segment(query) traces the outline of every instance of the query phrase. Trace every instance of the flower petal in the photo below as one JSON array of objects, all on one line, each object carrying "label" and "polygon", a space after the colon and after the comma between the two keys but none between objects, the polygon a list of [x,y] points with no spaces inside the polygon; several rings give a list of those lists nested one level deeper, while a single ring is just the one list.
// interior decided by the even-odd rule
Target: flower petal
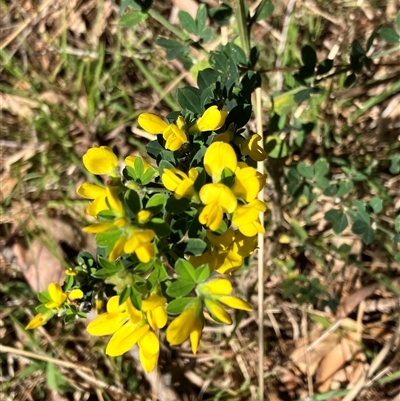
[{"label": "flower petal", "polygon": [[223,295],[227,295],[231,293],[232,291],[232,287],[231,282],[227,279],[223,278],[219,278],[207,282],[199,286],[199,289],[204,293]]},{"label": "flower petal", "polygon": [[139,327],[135,324],[128,322],[118,330],[114,333],[109,342],[105,351],[107,355],[114,356],[119,356],[130,350],[149,330],[149,326],[146,325]]},{"label": "flower petal", "polygon": [[212,317],[216,322],[223,323],[228,325],[232,324],[232,320],[228,313],[216,302],[210,299],[205,299],[205,304],[208,310]]},{"label": "flower petal", "polygon": [[237,297],[231,296],[223,296],[218,298],[218,301],[231,308],[248,311],[252,311],[253,309],[251,305],[247,302]]},{"label": "flower petal", "polygon": [[139,125],[146,131],[151,134],[161,134],[168,125],[166,122],[164,122],[161,118],[154,114],[150,113],[143,113],[139,115],[138,120]]},{"label": "flower petal", "polygon": [[215,142],[210,145],[205,153],[204,160],[204,166],[208,175],[212,177],[214,182],[219,181],[222,173],[225,168],[235,172],[237,165],[237,158],[234,150],[230,144],[223,142]]},{"label": "flower petal", "polygon": [[213,131],[218,129],[222,127],[224,123],[227,116],[227,113],[219,110],[217,106],[211,106],[204,112],[202,116],[197,122],[197,129],[202,132],[205,131]]},{"label": "flower petal", "polygon": [[118,158],[109,147],[104,146],[100,147],[94,148],[89,149],[83,157],[83,163],[86,169],[93,174],[98,175],[105,175],[118,176],[117,168],[118,166]]},{"label": "flower petal", "polygon": [[83,298],[84,294],[81,289],[73,289],[68,293],[68,297],[70,300],[81,299]]}]

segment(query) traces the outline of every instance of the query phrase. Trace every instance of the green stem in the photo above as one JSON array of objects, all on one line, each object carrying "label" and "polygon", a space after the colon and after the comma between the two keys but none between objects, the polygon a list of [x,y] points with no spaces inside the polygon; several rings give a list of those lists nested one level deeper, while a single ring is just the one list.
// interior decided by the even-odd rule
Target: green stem
[{"label": "green stem", "polygon": [[176,35],[179,38],[184,41],[188,40],[189,38],[183,31],[179,29],[162,16],[156,11],[152,8],[148,10],[148,14],[167,29],[172,33]]},{"label": "green stem", "polygon": [[235,14],[238,26],[239,36],[241,41],[242,47],[247,57],[249,56],[250,52],[250,48],[249,27],[247,22],[245,5],[244,0],[235,0]]}]

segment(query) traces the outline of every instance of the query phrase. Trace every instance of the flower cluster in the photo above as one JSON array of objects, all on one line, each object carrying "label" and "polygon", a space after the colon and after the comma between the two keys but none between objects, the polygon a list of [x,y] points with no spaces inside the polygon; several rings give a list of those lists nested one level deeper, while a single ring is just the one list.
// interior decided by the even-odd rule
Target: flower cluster
[{"label": "flower cluster", "polygon": [[[233,294],[233,286],[225,275],[241,267],[256,248],[257,234],[265,232],[258,214],[267,208],[257,197],[264,185],[265,177],[251,165],[265,158],[257,133],[245,139],[236,129],[234,123],[227,124],[229,114],[215,105],[206,109],[203,114],[185,113],[168,123],[152,113],[142,113],[138,119],[139,125],[149,133],[159,136],[148,145],[148,152],[157,162],[153,165],[139,156],[126,156],[124,165],[120,166],[118,156],[106,146],[90,148],[83,157],[83,164],[90,173],[103,177],[103,185],[86,182],[78,187],[77,194],[90,201],[86,209],[89,224],[83,228],[83,232],[95,234],[99,249],[97,258],[83,253],[77,267],[68,269],[63,288],[58,284],[51,284],[46,293],[39,294],[40,301],[39,314],[26,326],[29,330],[44,324],[54,315],[67,310],[67,314],[82,315],[72,300],[93,298],[98,315],[86,328],[92,336],[111,336],[105,351],[110,356],[121,356],[137,344],[142,365],[146,372],[152,371],[158,363],[161,333],[165,330],[165,338],[172,347],[190,339],[193,353],[197,352],[205,323],[204,309],[215,323],[232,324],[232,318],[225,308],[252,311],[251,305]],[[105,312],[101,308],[104,294],[108,299]]]}]

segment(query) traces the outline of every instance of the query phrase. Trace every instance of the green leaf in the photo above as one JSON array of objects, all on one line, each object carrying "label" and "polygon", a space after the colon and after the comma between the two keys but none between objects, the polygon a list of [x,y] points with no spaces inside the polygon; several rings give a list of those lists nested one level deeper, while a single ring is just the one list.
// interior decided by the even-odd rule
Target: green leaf
[{"label": "green leaf", "polygon": [[362,235],[363,242],[367,245],[368,245],[373,242],[374,238],[375,240],[375,235],[374,231],[368,223],[362,220],[359,220],[355,221],[352,227],[352,232],[355,234]]},{"label": "green leaf", "polygon": [[197,83],[199,87],[200,90],[203,91],[214,85],[217,81],[219,77],[219,72],[211,68],[206,68],[198,73],[197,79]]},{"label": "green leaf", "polygon": [[197,10],[196,16],[196,20],[197,34],[198,36],[202,36],[201,35],[205,29],[206,25],[207,17],[207,12],[206,5],[204,4],[200,4]]},{"label": "green leaf", "polygon": [[342,210],[340,209],[332,209],[325,213],[325,219],[333,223],[332,225],[333,231],[337,234],[339,234],[345,230],[348,225],[348,221],[346,216]]},{"label": "green leaf", "polygon": [[125,202],[126,204],[133,213],[136,214],[142,209],[142,205],[141,200],[139,196],[136,191],[132,190],[128,190],[125,194],[124,196]]},{"label": "green leaf", "polygon": [[299,162],[297,166],[297,170],[300,175],[304,177],[309,179],[313,179],[314,177],[314,170],[313,166],[307,165],[307,164],[303,162]]},{"label": "green leaf", "polygon": [[176,199],[175,197],[171,197],[167,199],[166,207],[166,211],[170,213],[181,213],[185,212],[188,208],[190,204],[190,200],[187,198]]},{"label": "green leaf", "polygon": [[338,188],[339,187],[335,184],[331,185],[329,185],[324,191],[324,195],[329,197],[333,197],[337,196]]},{"label": "green leaf", "polygon": [[302,103],[304,101],[308,100],[310,97],[310,89],[306,88],[308,89],[304,89],[298,92],[294,95],[294,101],[298,104]]},{"label": "green leaf", "polygon": [[176,315],[182,313],[195,299],[196,298],[188,297],[185,297],[181,298],[175,299],[170,302],[169,303],[166,309],[168,314]]},{"label": "green leaf", "polygon": [[54,363],[49,361],[46,365],[46,383],[48,388],[52,390],[58,390],[59,388],[58,384],[57,383],[57,369]]},{"label": "green leaf", "polygon": [[179,277],[180,278],[189,281],[196,282],[196,278],[195,269],[190,262],[189,262],[184,259],[180,258],[176,261],[175,266],[175,270]]},{"label": "green leaf", "polygon": [[314,69],[316,65],[317,61],[317,56],[315,51],[311,46],[307,45],[306,45],[302,47],[301,52],[301,56],[304,67],[305,66],[309,67],[310,69]]},{"label": "green leaf", "polygon": [[133,11],[128,13],[127,13],[122,16],[119,21],[120,25],[126,27],[133,27],[139,23],[146,20],[148,15],[149,14],[138,11]]},{"label": "green leaf", "polygon": [[400,233],[397,233],[393,238],[393,242],[396,243],[400,244]]},{"label": "green leaf", "polygon": [[324,177],[316,177],[316,181],[315,181],[317,186],[323,190],[327,189],[328,188],[330,183],[328,179]]},{"label": "green leaf", "polygon": [[396,16],[396,22],[397,30],[400,31],[400,12],[398,12]]},{"label": "green leaf", "polygon": [[168,50],[166,56],[167,60],[171,60],[178,57],[184,53],[187,48],[187,46],[174,40],[163,38],[159,38],[154,42],[158,45]]},{"label": "green leaf", "polygon": [[114,230],[96,234],[96,242],[98,246],[105,247],[109,248],[114,246],[115,242],[121,237],[121,233],[119,229],[115,230]]},{"label": "green leaf", "polygon": [[293,219],[292,218],[291,224],[294,234],[302,241],[303,241],[307,240],[308,236],[307,231],[303,228],[300,226],[299,222]]},{"label": "green leaf", "polygon": [[269,18],[272,14],[274,10],[274,6],[271,2],[270,0],[262,0],[262,1],[259,5],[256,10],[253,18],[254,22],[262,21],[263,20]]},{"label": "green leaf", "polygon": [[157,159],[158,156],[164,149],[160,142],[157,140],[153,140],[155,141],[150,141],[146,146],[146,150],[147,152],[152,158]]},{"label": "green leaf", "polygon": [[236,106],[235,106],[229,113],[226,119],[225,126],[228,127],[231,123],[235,124],[237,128],[240,128],[247,124],[251,116],[252,110],[252,106],[249,104],[241,104]]},{"label": "green leaf", "polygon": [[323,75],[329,72],[333,67],[333,60],[329,59],[326,59],[319,63],[319,64],[317,68],[317,75]]},{"label": "green leaf", "polygon": [[315,173],[315,177],[323,177],[327,175],[329,171],[329,164],[325,158],[320,158],[315,162],[314,167]]},{"label": "green leaf", "polygon": [[199,283],[203,282],[209,278],[210,274],[210,270],[208,264],[206,264],[198,267],[195,272],[196,274],[196,282]]},{"label": "green leaf", "polygon": [[144,163],[142,158],[141,157],[137,157],[134,162],[134,168],[137,175],[139,179],[141,179],[144,171]]},{"label": "green leaf", "polygon": [[345,80],[344,85],[345,88],[349,88],[355,84],[357,79],[355,74],[353,73],[351,73],[351,74],[347,76]]},{"label": "green leaf", "polygon": [[400,173],[400,155],[398,154],[392,156],[388,159],[392,162],[391,163],[389,170],[391,174],[396,174]]},{"label": "green leaf", "polygon": [[369,203],[372,208],[374,212],[375,213],[377,214],[381,212],[383,208],[383,200],[378,197],[373,197],[369,202]]},{"label": "green leaf", "polygon": [[166,293],[171,297],[176,298],[184,296],[191,292],[194,288],[196,284],[194,281],[182,280],[178,280],[174,282],[167,288]]},{"label": "green leaf", "polygon": [[197,35],[197,26],[196,22],[188,12],[184,11],[179,11],[178,16],[180,23],[184,29],[193,34]]},{"label": "green leaf", "polygon": [[130,296],[132,291],[131,286],[128,286],[124,288],[120,294],[119,299],[119,305],[122,305]]},{"label": "green leaf", "polygon": [[190,238],[184,243],[186,244],[184,252],[186,254],[198,256],[196,255],[202,255],[206,249],[207,248],[207,244],[202,240],[198,238]]},{"label": "green leaf", "polygon": [[353,190],[354,186],[353,182],[351,181],[345,181],[339,183],[339,188],[337,193],[336,196],[341,197],[342,197]]},{"label": "green leaf", "polygon": [[50,302],[53,300],[50,297],[49,293],[47,291],[43,291],[37,294],[37,296],[38,300],[42,303],[44,304],[48,302]]},{"label": "green leaf", "polygon": [[200,93],[199,89],[191,87],[178,88],[178,101],[182,108],[186,109],[193,112],[197,114],[201,114],[202,110],[202,106],[200,103]]},{"label": "green leaf", "polygon": [[370,35],[367,41],[366,48],[366,50],[367,54],[370,49],[376,36],[377,36],[377,32],[378,33],[376,29],[374,29],[372,33]]},{"label": "green leaf", "polygon": [[400,233],[400,214],[395,218],[394,225],[395,231],[398,233]]},{"label": "green leaf", "polygon": [[400,36],[393,28],[389,27],[385,28],[381,28],[379,31],[379,33],[383,40],[390,44],[399,42],[400,40]]},{"label": "green leaf", "polygon": [[117,273],[123,270],[124,269],[124,265],[121,261],[115,262],[111,262],[104,258],[100,257],[98,259],[99,264],[102,268],[97,270],[93,273],[90,275],[93,277],[103,279],[101,278],[106,278],[112,276]]},{"label": "green leaf", "polygon": [[282,158],[286,157],[288,155],[289,151],[287,143],[278,136],[272,135],[267,137],[265,149],[266,152],[270,157],[275,159]]},{"label": "green leaf", "polygon": [[230,21],[230,19],[233,13],[233,9],[227,4],[223,3],[220,7],[214,7],[209,10],[211,18],[213,18],[217,25],[222,26],[229,25]]},{"label": "green leaf", "polygon": [[155,232],[157,236],[161,237],[165,237],[169,235],[171,231],[171,230],[168,224],[164,219],[160,218],[153,218],[147,223],[147,227],[151,229]]},{"label": "green leaf", "polygon": [[399,263],[400,263],[400,252],[397,252],[394,257],[394,260]]},{"label": "green leaf", "polygon": [[160,212],[166,203],[168,197],[164,194],[159,193],[152,196],[148,201],[146,205],[146,209],[151,211],[154,214]]},{"label": "green leaf", "polygon": [[358,40],[354,40],[351,45],[351,54],[355,56],[361,56],[365,55],[365,51],[362,46]]}]

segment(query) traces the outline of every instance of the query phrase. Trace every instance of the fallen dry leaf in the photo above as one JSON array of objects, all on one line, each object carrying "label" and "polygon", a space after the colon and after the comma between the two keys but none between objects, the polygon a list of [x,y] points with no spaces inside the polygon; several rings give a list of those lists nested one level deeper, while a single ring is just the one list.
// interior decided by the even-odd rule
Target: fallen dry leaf
[{"label": "fallen dry leaf", "polygon": [[379,283],[375,283],[368,286],[363,287],[352,294],[345,299],[339,306],[337,314],[337,318],[343,318],[347,316],[365,299],[371,295],[379,288],[380,284]]},{"label": "fallen dry leaf", "polygon": [[316,327],[309,335],[308,341],[304,338],[302,338],[297,342],[295,350],[290,354],[289,358],[303,374],[307,374],[309,372],[312,376],[315,373],[321,360],[339,343],[340,339],[339,335],[333,332],[329,334],[326,338],[318,343],[308,352],[306,352],[308,346],[319,338],[322,333],[322,329]]}]

